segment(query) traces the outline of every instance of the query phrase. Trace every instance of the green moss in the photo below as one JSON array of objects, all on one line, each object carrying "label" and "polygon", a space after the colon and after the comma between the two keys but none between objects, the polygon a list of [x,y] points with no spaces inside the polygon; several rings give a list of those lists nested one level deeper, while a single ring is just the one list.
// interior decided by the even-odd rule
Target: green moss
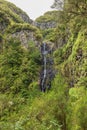
[{"label": "green moss", "polygon": [[[8,4],[9,9],[13,10],[13,13],[6,13],[6,10],[4,8],[0,13],[1,14],[0,23],[6,21],[8,26],[5,33],[6,36],[13,34],[11,33],[19,32],[23,30],[29,30],[29,32],[33,32],[34,35],[38,41],[42,39],[42,35],[45,40],[55,42],[54,45],[56,50],[54,53],[54,62],[55,62],[54,66],[57,70],[56,69],[56,73],[54,80],[50,82],[52,82],[52,88],[44,93],[40,92],[38,82],[40,74],[41,66],[41,56],[39,51],[34,42],[30,41],[28,45],[28,49],[23,48],[18,40],[14,39],[7,40],[5,41],[2,53],[0,55],[0,118],[0,130],[11,130],[15,129],[20,130],[50,130],[86,130],[87,126],[87,79],[87,28],[86,30],[87,24],[87,18],[83,18],[83,16],[75,16],[73,15],[68,17],[68,23],[65,21],[64,16],[61,23],[59,23],[58,28],[48,29],[40,31],[40,30],[33,26],[25,23],[18,18],[18,20],[15,20],[16,16],[14,14],[15,6],[11,5],[7,2],[0,0],[0,7],[2,4],[2,8],[5,4],[5,8]],[[49,16],[51,16],[50,12],[45,14],[46,17],[42,17],[38,20],[47,22],[54,19]],[[56,46],[58,39],[64,40],[67,39],[64,43],[64,45],[60,48]],[[0,45],[2,42],[3,37],[0,33]],[[21,11],[19,8],[16,13],[20,15]],[[65,16],[67,20],[67,12],[64,10]],[[80,6],[80,7],[82,11],[82,6]],[[47,58],[50,56],[48,54]]]},{"label": "green moss", "polygon": [[13,4],[9,2],[2,0],[0,0],[0,11],[4,13],[5,15],[6,13],[6,16],[8,19],[18,23],[22,22],[21,23],[25,22],[21,16],[22,15],[24,15],[28,17],[27,14]]},{"label": "green moss", "polygon": [[[19,15],[18,15],[14,12],[8,7],[8,3],[7,5],[4,1],[4,3],[1,3],[0,6],[0,11],[2,14],[3,12],[7,19],[8,18],[9,20],[13,20],[15,22],[19,22],[17,23],[22,22],[23,22],[23,18],[22,20]],[[17,10],[18,9],[15,5],[15,10]],[[3,0],[1,0],[1,1],[2,1]]]},{"label": "green moss", "polygon": [[10,28],[7,29],[7,33],[11,33],[20,32],[21,30],[25,30],[36,31],[36,27],[33,26],[29,24],[24,23],[24,24],[19,23],[21,24],[16,23],[14,24],[8,27]]},{"label": "green moss", "polygon": [[2,34],[0,34],[0,42],[2,42],[3,38]]},{"label": "green moss", "polygon": [[49,28],[51,29],[46,29],[41,31],[43,36],[44,40],[54,42],[55,40],[55,32],[56,28]]},{"label": "green moss", "polygon": [[77,38],[72,35],[69,40],[68,43],[54,53],[56,67],[57,65],[59,69],[60,67],[60,69],[62,73],[66,78],[67,82],[70,83],[72,82],[74,86],[75,84],[80,87],[81,86],[85,86],[86,88],[86,83],[87,79],[86,77],[87,63],[86,63],[87,61],[85,57],[87,56],[87,50],[86,52],[87,47],[87,43],[86,39],[87,39],[85,34],[86,30],[83,30],[79,32],[77,36]]},{"label": "green moss", "polygon": [[38,28],[35,32],[35,36],[37,41],[41,41],[43,37],[43,36],[40,30]]},{"label": "green moss", "polygon": [[26,23],[22,24],[21,23],[19,24],[20,23],[17,23],[13,24],[7,28],[6,33],[6,35],[10,34],[9,35],[11,34],[25,30],[26,31],[34,32],[34,37],[35,35],[36,40],[41,40],[42,39],[42,35],[39,29],[36,27]]}]

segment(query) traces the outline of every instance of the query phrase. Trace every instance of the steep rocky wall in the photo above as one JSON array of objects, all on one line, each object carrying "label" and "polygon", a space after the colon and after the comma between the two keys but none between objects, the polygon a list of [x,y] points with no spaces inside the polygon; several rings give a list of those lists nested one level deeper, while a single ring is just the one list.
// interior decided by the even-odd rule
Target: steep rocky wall
[{"label": "steep rocky wall", "polygon": [[82,32],[80,31],[77,36],[78,37],[74,36],[71,36],[68,41],[69,42],[64,45],[66,46],[61,46],[63,47],[57,49],[54,54],[55,60],[55,66],[57,67],[58,71],[60,71],[66,80],[69,86],[69,87],[82,86],[87,86],[86,84],[87,78],[86,79],[87,75],[87,52],[86,47],[87,49],[86,31],[82,30]]},{"label": "steep rocky wall", "polygon": [[6,22],[2,22],[1,24],[0,22],[0,32],[3,33],[6,28],[8,24]]},{"label": "steep rocky wall", "polygon": [[39,17],[35,20],[34,25],[38,27],[43,30],[45,29],[54,28],[57,26],[58,18],[58,11],[49,11],[47,12],[43,15]]},{"label": "steep rocky wall", "polygon": [[33,25],[43,30],[45,29],[54,28],[56,27],[56,22],[54,21],[44,22],[44,21],[40,23],[38,22],[34,22]]},{"label": "steep rocky wall", "polygon": [[26,13],[19,8],[17,7],[13,4],[9,2],[2,0],[0,0],[0,33],[3,34],[3,38],[6,38],[7,39],[11,37],[16,38],[20,40],[22,45],[27,48],[28,47],[28,43],[31,41],[35,42],[36,46],[37,44],[38,46],[41,41],[41,35],[39,31],[39,29],[34,26],[32,26],[33,22]]},{"label": "steep rocky wall", "polygon": [[23,21],[24,22],[32,24],[31,23],[33,22],[29,17],[24,11],[17,7],[16,8],[16,4],[15,6],[14,4],[7,1],[1,0],[0,1],[0,12],[2,12],[6,14],[6,16],[10,16],[11,17],[7,17],[11,19],[12,17],[13,21],[20,19],[19,20],[19,21]]},{"label": "steep rocky wall", "polygon": [[35,42],[36,46],[40,44],[40,41],[37,40],[35,36],[34,32],[32,32],[28,30],[21,30],[20,32],[16,32],[11,35],[13,38],[16,38],[20,40],[23,47],[24,46],[26,48],[28,48],[28,43],[32,41]]},{"label": "steep rocky wall", "polygon": [[14,4],[12,7],[10,3],[9,2],[8,6],[12,11],[13,12],[19,16],[24,22],[32,24],[31,23],[34,21],[32,20],[31,20],[29,16],[22,10],[18,8],[19,9],[15,9],[17,8]]},{"label": "steep rocky wall", "polygon": [[1,34],[0,36],[0,54],[2,52],[3,48],[3,38]]}]

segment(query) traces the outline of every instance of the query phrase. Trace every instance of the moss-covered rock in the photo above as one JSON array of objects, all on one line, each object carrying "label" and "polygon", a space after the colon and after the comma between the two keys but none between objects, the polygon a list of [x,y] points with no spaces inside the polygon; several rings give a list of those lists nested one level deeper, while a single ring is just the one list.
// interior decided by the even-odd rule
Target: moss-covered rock
[{"label": "moss-covered rock", "polygon": [[28,43],[29,41],[33,41],[37,44],[39,44],[41,42],[42,36],[39,30],[39,29],[32,25],[32,23],[33,21],[29,18],[27,14],[13,4],[9,2],[1,0],[0,1],[0,33],[2,33],[4,37],[3,38],[7,39],[11,37],[14,37],[20,40],[23,46],[28,47]]},{"label": "moss-covered rock", "polygon": [[74,35],[69,38],[68,43],[67,43],[57,50],[55,51],[54,55],[55,59],[55,63],[58,68],[59,66],[59,68],[61,72],[64,76],[69,84],[69,87],[80,86],[78,87],[82,86],[85,86],[86,88],[86,83],[87,79],[86,77],[87,73],[86,75],[87,67],[86,68],[87,64],[87,58],[86,60],[87,54],[87,50],[86,52],[87,47],[86,32],[86,30],[81,30],[78,34],[76,38]]},{"label": "moss-covered rock", "polygon": [[40,28],[42,30],[53,28],[55,28],[57,25],[58,11],[48,11],[50,12],[46,12],[43,16],[41,16],[35,20],[35,24],[34,22],[35,26],[36,26]]},{"label": "moss-covered rock", "polygon": [[58,11],[50,11],[46,12],[43,16],[41,16],[35,20],[37,21],[36,22],[41,23],[45,22],[44,23],[55,21],[56,23],[58,21],[57,17],[58,19]]},{"label": "moss-covered rock", "polygon": [[4,0],[0,0],[0,12],[4,13],[8,19],[12,22],[12,21],[17,22],[24,22],[31,23],[32,21],[26,13],[19,8],[17,7],[13,4]]},{"label": "moss-covered rock", "polygon": [[43,38],[44,40],[54,42],[55,38],[55,31],[57,26],[58,18],[58,11],[50,11],[46,12],[43,16],[41,16],[35,20],[34,25],[38,27],[38,29],[39,27],[42,32]]}]

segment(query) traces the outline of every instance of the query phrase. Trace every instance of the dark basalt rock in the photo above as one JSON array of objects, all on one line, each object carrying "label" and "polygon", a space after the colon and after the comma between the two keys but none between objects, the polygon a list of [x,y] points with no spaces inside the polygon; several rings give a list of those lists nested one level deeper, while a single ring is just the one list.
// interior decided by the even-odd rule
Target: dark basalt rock
[{"label": "dark basalt rock", "polygon": [[44,42],[41,46],[42,62],[41,60],[42,65],[41,63],[42,67],[42,69],[40,75],[40,88],[42,92],[46,92],[45,91],[50,89],[51,87],[51,82],[55,75],[54,69],[53,66],[53,62],[54,64],[52,57],[51,58],[52,49],[50,45],[45,43]]}]

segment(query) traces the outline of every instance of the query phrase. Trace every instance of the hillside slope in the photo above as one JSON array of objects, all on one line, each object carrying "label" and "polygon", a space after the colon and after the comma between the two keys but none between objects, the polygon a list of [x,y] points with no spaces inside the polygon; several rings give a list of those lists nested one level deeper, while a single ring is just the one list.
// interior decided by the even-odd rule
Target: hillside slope
[{"label": "hillside slope", "polygon": [[[37,85],[38,87],[38,83],[40,68],[40,57],[41,59],[40,52],[38,46],[40,46],[42,40],[42,36],[39,29],[36,27],[32,25],[32,21],[27,15],[27,14],[13,4],[3,0],[0,0],[0,129],[3,130],[13,130],[14,123],[10,122],[9,123],[10,119],[14,119],[16,117],[15,113],[19,109],[24,107],[27,102],[27,98],[28,99],[30,99],[28,101],[31,102],[31,97],[33,97],[32,89],[34,89],[36,92],[39,91]],[[10,117],[12,116],[7,114],[9,113],[10,114],[14,113],[15,117]],[[22,103],[25,102],[26,102],[26,103]]]},{"label": "hillside slope", "polygon": [[11,3],[6,1],[0,0],[0,32],[4,37],[4,38],[8,37],[6,38],[14,37],[18,38],[21,42],[23,46],[28,47],[28,42],[33,40],[34,41],[35,41],[37,45],[37,41],[38,42],[40,43],[42,35],[41,37],[41,35],[39,29],[38,29],[34,26],[32,24],[33,21],[29,18],[27,14],[20,9],[15,6],[15,5]]},{"label": "hillside slope", "polygon": [[[81,1],[77,0],[69,0],[67,5],[65,4],[63,11],[58,11],[48,12],[43,16],[37,19],[35,22],[42,24],[44,23],[48,25],[49,21],[54,23],[56,19],[57,26],[53,27],[49,26],[50,27],[42,29],[39,26],[40,30],[36,27],[28,23],[24,22],[24,20],[19,16],[25,13],[23,12],[15,14],[13,11],[10,14],[5,12],[0,18],[1,20],[0,24],[2,27],[0,30],[1,31],[0,38],[0,89],[0,130],[14,130],[12,129],[20,130],[87,130],[87,28],[87,10],[85,6],[87,6],[87,2],[85,0]],[[43,58],[43,53],[41,57],[40,51],[38,47],[42,42],[42,35],[46,45],[47,45],[51,42],[53,49],[47,57],[50,61],[50,55],[54,60],[54,64],[52,64],[53,68],[56,70],[54,79],[50,81],[51,85],[50,91],[46,90],[44,94],[40,90],[40,86],[39,82],[40,78],[40,73],[44,64],[41,59]],[[3,5],[0,10],[3,12],[3,6],[6,7],[4,11],[8,11],[9,9],[7,5],[10,4],[11,10],[9,11],[14,10],[15,6],[7,2],[0,0]],[[15,20],[17,15],[18,19],[19,20]],[[47,64],[49,68],[49,60]],[[17,11],[21,9],[16,8]],[[14,13],[14,18],[12,14],[12,13]],[[45,86],[46,88],[49,86]]]},{"label": "hillside slope", "polygon": [[32,21],[29,17],[24,11],[17,7],[13,4],[9,2],[2,0],[0,0],[0,13],[3,14],[3,17],[6,16],[5,18],[8,18],[10,22],[11,21],[14,21],[20,23],[21,22],[32,23]]},{"label": "hillside slope", "polygon": [[34,25],[38,27],[41,31],[43,35],[43,39],[46,41],[54,42],[55,36],[55,28],[56,28],[58,24],[58,20],[59,14],[60,11],[49,11],[47,12],[43,15],[37,18],[35,21]]}]

